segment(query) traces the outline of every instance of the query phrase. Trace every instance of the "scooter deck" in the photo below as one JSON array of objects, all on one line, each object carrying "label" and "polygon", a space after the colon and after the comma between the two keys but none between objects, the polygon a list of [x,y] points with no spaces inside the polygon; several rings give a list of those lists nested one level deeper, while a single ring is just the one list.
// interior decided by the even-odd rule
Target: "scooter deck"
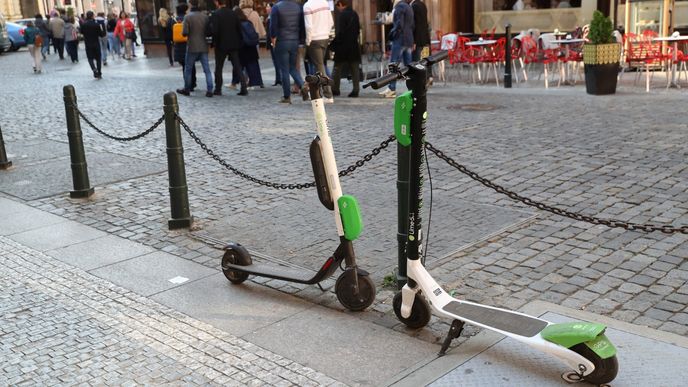
[{"label": "scooter deck", "polygon": [[317,278],[320,277],[317,272],[308,269],[300,270],[278,265],[261,263],[255,263],[246,266],[233,264],[226,264],[222,269],[231,269],[262,277],[285,280],[305,284],[315,284],[323,280],[325,278]]},{"label": "scooter deck", "polygon": [[464,319],[475,321],[502,331],[526,337],[533,337],[543,330],[548,324],[547,322],[536,318],[515,313],[503,310],[494,309],[482,306],[465,303],[458,301],[452,301],[443,307],[444,311],[457,316],[460,319]]}]

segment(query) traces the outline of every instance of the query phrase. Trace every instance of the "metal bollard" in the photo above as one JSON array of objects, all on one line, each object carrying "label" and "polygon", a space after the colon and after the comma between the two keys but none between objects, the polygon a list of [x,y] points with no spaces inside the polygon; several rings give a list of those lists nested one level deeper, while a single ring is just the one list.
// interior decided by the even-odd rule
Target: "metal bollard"
[{"label": "metal bollard", "polygon": [[171,210],[171,217],[168,221],[168,227],[170,230],[183,228],[189,228],[193,222],[193,218],[190,214],[188,195],[188,189],[186,180],[180,126],[176,116],[178,110],[178,106],[176,93],[171,92],[164,95],[164,109],[168,165],[169,187]]},{"label": "metal bollard", "polygon": [[505,47],[505,63],[504,88],[512,88],[512,69],[511,46],[511,24],[506,24],[505,27],[506,38]]},{"label": "metal bollard", "polygon": [[94,192],[94,188],[90,187],[87,166],[83,144],[83,140],[78,113],[76,109],[77,103],[77,99],[73,85],[66,85],[63,89],[70,153],[71,167],[74,191],[70,191],[70,198],[89,198]]},{"label": "metal bollard", "polygon": [[397,287],[399,290],[407,283],[407,258],[406,249],[408,237],[408,217],[409,195],[409,167],[411,147],[407,147],[403,146],[397,142],[397,167],[398,171],[397,184],[398,208],[398,230],[397,234],[398,250],[398,266],[396,275]]},{"label": "metal bollard", "polygon": [[4,144],[4,139],[3,141],[1,126],[0,129],[0,170],[5,170],[12,166],[12,162],[7,159],[7,157]]}]

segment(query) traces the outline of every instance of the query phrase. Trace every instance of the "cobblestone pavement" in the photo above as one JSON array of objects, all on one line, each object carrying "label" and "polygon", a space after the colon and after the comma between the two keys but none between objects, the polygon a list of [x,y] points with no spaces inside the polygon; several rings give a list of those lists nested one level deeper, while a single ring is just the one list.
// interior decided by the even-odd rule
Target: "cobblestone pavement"
[{"label": "cobblestone pavement", "polygon": [[309,386],[345,385],[329,377],[171,309],[43,254],[0,236],[0,323],[0,356],[3,360],[0,369],[2,384],[18,386],[49,385],[76,385],[82,383],[93,385],[230,385],[240,386],[289,385]]},{"label": "cobblestone pavement", "polygon": [[[586,96],[583,86],[544,89],[542,82],[507,90],[488,85],[471,87],[461,83],[438,85],[430,91],[428,140],[453,158],[486,177],[528,197],[584,214],[640,222],[688,225],[688,132],[683,114],[685,90],[663,89],[660,75],[649,95],[627,74],[615,96]],[[427,265],[438,281],[467,299],[515,309],[536,298],[684,335],[688,333],[688,236],[621,231],[565,219],[529,208],[476,183],[431,155],[434,198]],[[96,195],[88,201],[70,200],[65,194],[30,200],[27,204],[217,269],[221,253],[210,240],[235,240],[253,249],[305,267],[316,267],[335,247],[331,218],[310,191],[275,191],[248,183],[222,169],[184,136],[191,210],[196,220],[193,232],[166,230],[169,203],[166,172],[136,176],[96,186]],[[46,74],[35,76],[27,71],[28,54],[21,52],[1,57],[3,89],[13,90],[13,98],[3,100],[0,119],[9,154],[13,143],[46,139],[66,143],[61,87],[68,82],[75,85],[81,110],[104,130],[124,137],[143,131],[162,115],[162,94],[181,86],[180,68],[169,68],[164,60],[139,59],[128,63],[115,62],[105,69],[103,81],[93,81],[85,64],[74,66],[47,61]],[[306,148],[314,133],[309,104],[296,101],[290,106],[278,105],[280,90],[269,87],[252,91],[245,99],[226,89],[224,97],[180,97],[180,114],[196,133],[232,165],[261,178],[288,183],[312,181]],[[393,146],[342,182],[345,192],[358,196],[367,229],[356,245],[361,267],[371,270],[380,289],[373,311],[359,316],[402,331],[391,310],[392,289],[381,287],[383,277],[396,267],[395,151]],[[349,165],[388,137],[392,127],[391,103],[366,90],[359,99],[338,98],[327,110],[340,168]],[[161,129],[139,141],[122,144],[104,138],[82,124],[87,153],[106,152],[165,164],[164,140]],[[340,308],[331,292],[323,295],[316,288],[254,278],[258,282],[334,308]],[[447,323],[434,320],[430,329],[410,333],[435,341],[447,330]],[[21,157],[15,155],[15,173],[22,169]],[[89,168],[117,168],[91,163]],[[69,168],[66,156],[61,157],[65,169]]]}]

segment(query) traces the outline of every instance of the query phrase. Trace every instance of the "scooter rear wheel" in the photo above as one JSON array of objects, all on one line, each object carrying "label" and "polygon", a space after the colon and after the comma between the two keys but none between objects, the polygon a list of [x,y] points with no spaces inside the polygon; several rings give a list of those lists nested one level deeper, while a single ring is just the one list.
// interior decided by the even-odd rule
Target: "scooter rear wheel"
[{"label": "scooter rear wheel", "polygon": [[594,385],[602,385],[610,382],[617,376],[618,370],[618,361],[616,355],[606,359],[602,359],[584,343],[580,343],[570,348],[570,349],[591,361],[595,367],[594,371],[590,374],[583,377],[582,379]]},{"label": "scooter rear wheel", "polygon": [[429,323],[431,316],[430,307],[425,299],[417,294],[415,295],[410,316],[407,318],[402,317],[401,311],[402,301],[402,293],[398,292],[393,299],[393,310],[398,319],[408,327],[414,329],[422,328]]},{"label": "scooter rear wheel", "polygon": [[247,251],[243,248],[234,248],[230,247],[226,249],[221,261],[223,273],[230,282],[234,284],[241,284],[248,278],[249,274],[247,273],[225,268],[227,264],[232,264],[246,266],[251,264],[252,262],[251,258]]},{"label": "scooter rear wheel", "polygon": [[358,295],[355,291],[354,270],[345,270],[338,278],[335,285],[335,293],[340,303],[346,308],[352,311],[362,311],[372,304],[375,298],[376,292],[375,285],[368,275],[364,275],[358,274]]}]

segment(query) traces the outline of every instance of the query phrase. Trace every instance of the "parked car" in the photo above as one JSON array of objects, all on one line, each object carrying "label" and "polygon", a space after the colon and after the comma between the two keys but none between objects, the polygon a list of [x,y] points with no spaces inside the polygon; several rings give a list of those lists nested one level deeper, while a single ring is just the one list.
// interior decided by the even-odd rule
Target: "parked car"
[{"label": "parked car", "polygon": [[29,21],[33,22],[36,20],[33,18],[25,18],[27,19],[23,19],[13,20],[11,21],[12,23],[19,24],[25,27]]},{"label": "parked car", "polygon": [[10,43],[11,41],[11,46],[10,51],[17,51],[18,49],[27,45],[24,39],[24,31],[27,27],[11,22],[6,22],[7,31],[9,35]]},{"label": "parked car", "polygon": [[4,17],[2,13],[0,13],[0,53],[1,53],[10,49],[11,48],[11,44],[8,33],[6,27],[6,23]]}]

